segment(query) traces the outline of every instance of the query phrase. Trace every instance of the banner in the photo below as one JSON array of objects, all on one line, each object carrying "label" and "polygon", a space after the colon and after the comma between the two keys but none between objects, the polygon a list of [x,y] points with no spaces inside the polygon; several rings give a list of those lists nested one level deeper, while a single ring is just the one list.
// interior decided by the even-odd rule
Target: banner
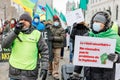
[{"label": "banner", "polygon": [[113,53],[115,53],[116,41],[116,39],[100,38],[90,37],[76,36],[75,39],[74,55],[73,63],[74,65],[85,66],[96,67],[111,68],[113,67],[113,62],[112,62],[109,60],[108,60],[107,56],[108,58],[108,54]]},{"label": "banner", "polygon": [[7,62],[9,60],[11,49],[10,48],[6,49],[2,49],[1,47],[1,43],[0,45],[0,62]]}]

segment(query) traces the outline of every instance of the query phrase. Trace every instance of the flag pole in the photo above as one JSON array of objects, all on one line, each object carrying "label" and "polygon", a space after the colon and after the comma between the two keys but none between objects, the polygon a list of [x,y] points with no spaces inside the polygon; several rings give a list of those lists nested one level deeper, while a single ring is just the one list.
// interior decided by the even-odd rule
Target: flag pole
[{"label": "flag pole", "polygon": [[33,17],[37,9],[38,1],[39,0],[37,0],[33,9]]}]

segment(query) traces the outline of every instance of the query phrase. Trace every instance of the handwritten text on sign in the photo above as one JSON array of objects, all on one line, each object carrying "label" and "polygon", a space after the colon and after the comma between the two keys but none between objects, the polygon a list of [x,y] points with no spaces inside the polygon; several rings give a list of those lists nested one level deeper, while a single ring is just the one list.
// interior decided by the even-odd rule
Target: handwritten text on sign
[{"label": "handwritten text on sign", "polygon": [[113,67],[113,63],[107,59],[107,55],[111,53],[114,53],[115,51],[116,40],[114,39],[98,38],[90,37],[76,36],[75,39],[74,55],[74,57],[73,64],[76,65],[85,66],[98,67],[111,68]]}]

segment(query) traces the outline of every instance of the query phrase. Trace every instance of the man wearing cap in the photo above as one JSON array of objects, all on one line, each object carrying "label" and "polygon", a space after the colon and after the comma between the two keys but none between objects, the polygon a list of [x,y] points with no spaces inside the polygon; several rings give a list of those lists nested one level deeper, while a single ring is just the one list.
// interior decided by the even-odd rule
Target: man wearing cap
[{"label": "man wearing cap", "polygon": [[38,64],[39,60],[38,62],[38,56],[39,54],[37,53],[40,53],[41,57],[41,69],[40,76],[44,77],[43,78],[42,80],[46,80],[45,79],[47,75],[48,65],[48,59],[49,57],[48,52],[48,48],[47,44],[46,44],[44,39],[41,37],[41,33],[37,30],[31,26],[32,19],[29,14],[25,13],[21,15],[17,24],[15,27],[15,29],[8,34],[10,35],[7,35],[4,39],[2,43],[2,47],[5,48],[11,47],[12,50],[11,53],[9,61],[10,66],[9,69],[9,74],[10,80],[37,80],[38,74],[39,65]]},{"label": "man wearing cap", "polygon": [[63,47],[63,43],[65,38],[65,31],[62,27],[60,21],[60,20],[57,15],[54,15],[53,18],[53,25],[51,28],[50,26],[51,36],[47,38],[49,39],[47,40],[52,41],[52,52],[54,56],[53,57],[53,62],[51,63],[50,61],[49,68],[49,73],[53,75],[52,76],[56,79],[59,79],[59,70],[58,72],[59,68],[59,64],[60,56],[61,48]]},{"label": "man wearing cap", "polygon": [[[113,30],[111,28],[111,19],[109,14],[103,11],[99,11],[101,12],[97,12],[92,18],[91,23],[91,32],[88,34],[92,37],[106,38],[115,39],[116,39],[116,42],[115,53],[109,53],[107,54],[107,58],[108,60],[113,62],[113,63],[120,63],[120,38],[118,34]],[[90,70],[90,80],[115,80],[115,64],[113,66],[113,68],[105,68],[91,67]]]}]

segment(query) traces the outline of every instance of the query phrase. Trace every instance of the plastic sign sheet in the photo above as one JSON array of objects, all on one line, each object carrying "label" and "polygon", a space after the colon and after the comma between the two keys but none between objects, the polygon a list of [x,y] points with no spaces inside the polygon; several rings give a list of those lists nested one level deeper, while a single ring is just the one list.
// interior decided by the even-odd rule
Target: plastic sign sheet
[{"label": "plastic sign sheet", "polygon": [[89,37],[77,36],[76,35],[75,40],[74,54],[73,63],[74,65],[85,66],[96,67],[111,68],[113,67],[113,61],[112,63],[109,59],[108,61],[108,54],[113,53],[115,53],[116,41],[116,39],[101,38]]},{"label": "plastic sign sheet", "polygon": [[71,26],[75,23],[79,23],[84,21],[84,17],[81,9],[77,9],[77,10],[72,11],[66,14],[67,25],[70,26]]}]

